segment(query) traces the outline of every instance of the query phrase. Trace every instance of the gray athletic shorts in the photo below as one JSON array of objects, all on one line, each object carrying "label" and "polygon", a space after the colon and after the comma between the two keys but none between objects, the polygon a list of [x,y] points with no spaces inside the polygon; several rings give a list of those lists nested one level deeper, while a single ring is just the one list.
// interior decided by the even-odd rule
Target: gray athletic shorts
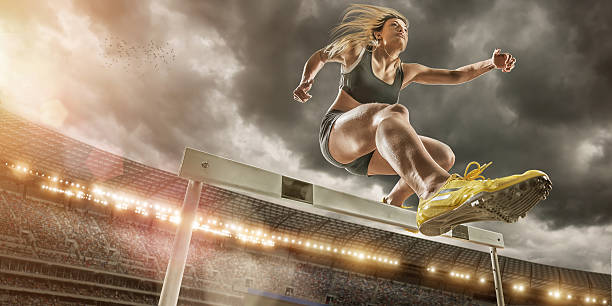
[{"label": "gray athletic shorts", "polygon": [[323,155],[326,160],[333,165],[340,168],[344,168],[350,173],[361,176],[373,176],[367,174],[369,164],[374,151],[362,156],[347,164],[343,164],[335,160],[331,155],[329,151],[329,138],[334,122],[345,112],[337,110],[332,110],[325,114],[320,126],[319,136],[320,148]]}]

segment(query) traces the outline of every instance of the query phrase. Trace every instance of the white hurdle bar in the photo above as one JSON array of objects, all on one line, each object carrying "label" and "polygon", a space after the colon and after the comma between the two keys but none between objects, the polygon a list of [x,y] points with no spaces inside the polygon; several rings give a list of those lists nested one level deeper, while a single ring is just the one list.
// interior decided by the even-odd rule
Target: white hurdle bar
[{"label": "white hurdle bar", "polygon": [[[416,212],[381,203],[309,183],[190,148],[185,148],[178,176],[189,180],[185,198],[181,212],[181,220],[177,232],[161,293],[159,305],[176,305],[178,298],[191,237],[191,228],[200,198],[202,183],[239,193],[247,196],[279,205],[318,215],[393,232],[409,236],[407,232],[418,233],[416,222]],[[503,234],[461,224],[442,236],[488,246],[490,249],[494,280],[498,305],[504,305],[503,291],[496,248],[504,248]]]}]

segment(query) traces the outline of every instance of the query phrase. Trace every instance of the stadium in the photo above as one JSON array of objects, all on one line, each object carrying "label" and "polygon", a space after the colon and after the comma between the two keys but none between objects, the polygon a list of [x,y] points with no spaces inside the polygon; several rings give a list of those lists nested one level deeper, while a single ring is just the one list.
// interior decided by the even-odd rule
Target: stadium
[{"label": "stadium", "polygon": [[[157,169],[99,149],[63,135],[55,129],[32,122],[0,108],[0,305],[153,305],[158,303],[177,228],[181,221],[181,208],[189,181],[170,172]],[[488,253],[423,239],[409,233],[402,234],[293,209],[203,183],[178,301],[181,305],[495,305],[496,299],[491,261]],[[610,275],[545,265],[499,255],[499,260],[505,303],[512,305],[606,305],[610,303]]]}]

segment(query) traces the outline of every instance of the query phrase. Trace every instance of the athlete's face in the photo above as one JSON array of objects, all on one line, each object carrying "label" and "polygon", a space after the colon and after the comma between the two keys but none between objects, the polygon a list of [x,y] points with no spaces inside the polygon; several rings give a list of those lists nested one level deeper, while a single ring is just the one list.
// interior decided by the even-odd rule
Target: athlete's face
[{"label": "athlete's face", "polygon": [[406,47],[408,40],[408,29],[406,23],[402,19],[396,18],[388,19],[383,26],[382,31],[375,33],[378,37],[382,39],[384,44],[390,46],[397,46],[403,51]]}]

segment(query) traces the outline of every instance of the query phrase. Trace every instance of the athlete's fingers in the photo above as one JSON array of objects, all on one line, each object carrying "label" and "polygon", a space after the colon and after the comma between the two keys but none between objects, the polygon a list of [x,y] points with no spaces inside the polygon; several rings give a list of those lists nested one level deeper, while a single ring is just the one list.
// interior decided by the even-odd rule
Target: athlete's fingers
[{"label": "athlete's fingers", "polygon": [[301,93],[300,91],[300,97],[302,100],[306,100],[307,99],[309,95],[306,91],[302,91]]},{"label": "athlete's fingers", "polygon": [[296,94],[301,97],[303,97],[303,96],[305,92],[304,88],[300,87],[298,87],[295,92],[295,94]]},{"label": "athlete's fingers", "polygon": [[293,94],[294,100],[298,101],[299,102],[303,102],[303,97],[301,97],[300,92],[298,89],[296,89]]},{"label": "athlete's fingers", "polygon": [[311,96],[303,91],[298,93],[298,96],[302,102],[304,102],[308,100]]}]

